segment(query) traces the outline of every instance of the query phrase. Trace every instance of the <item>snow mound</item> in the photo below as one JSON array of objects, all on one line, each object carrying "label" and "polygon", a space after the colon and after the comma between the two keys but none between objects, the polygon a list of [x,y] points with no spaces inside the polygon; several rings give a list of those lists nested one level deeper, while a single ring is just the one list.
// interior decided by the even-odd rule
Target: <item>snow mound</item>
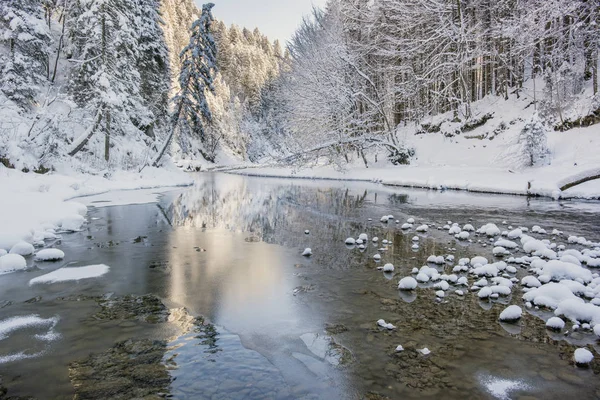
[{"label": "snow mound", "polygon": [[445,259],[443,256],[439,256],[431,255],[433,256],[429,256],[427,260],[428,263],[436,264],[440,265],[445,263]]},{"label": "snow mound", "polygon": [[589,270],[577,265],[557,260],[550,260],[541,269],[540,276],[544,275],[548,276],[553,280],[560,280],[567,279],[580,281],[584,283],[589,283],[592,279],[592,274]]},{"label": "snow mound", "polygon": [[29,243],[24,241],[19,241],[21,242],[16,243],[10,250],[9,254],[15,254],[23,256],[27,256],[32,255],[35,251],[35,250],[33,245]]},{"label": "snow mound", "polygon": [[307,248],[303,251],[302,256],[308,257],[312,256],[313,252],[312,254],[312,250],[311,248]]},{"label": "snow mound", "polygon": [[484,299],[489,298],[492,294],[492,289],[489,287],[484,287],[479,291],[478,296],[480,299]]},{"label": "snow mound", "polygon": [[429,228],[427,225],[422,225],[418,227],[417,227],[416,231],[419,232],[427,232]]},{"label": "snow mound", "polygon": [[565,300],[573,300],[582,304],[583,300],[574,295],[570,289],[566,286],[558,283],[548,283],[538,288],[531,290],[523,295],[523,299],[528,302],[532,302],[534,305],[555,309]]},{"label": "snow mound", "polygon": [[72,281],[77,281],[87,279],[100,277],[108,273],[110,268],[102,264],[94,265],[82,267],[76,267],[62,268],[47,274],[34,278],[29,281],[29,285],[47,283],[45,284]]},{"label": "snow mound", "polygon": [[519,306],[513,305],[512,305],[503,310],[499,317],[499,320],[505,322],[512,322],[516,321],[520,319],[522,315],[522,310]]},{"label": "snow mound", "polygon": [[377,325],[386,329],[391,330],[395,329],[396,328],[393,324],[389,323],[382,319],[381,319],[377,321]]},{"label": "snow mound", "polygon": [[565,327],[565,323],[561,318],[557,317],[552,317],[546,322],[546,326],[548,329],[557,330],[561,330]]},{"label": "snow mound", "polygon": [[35,259],[39,261],[56,261],[61,260],[65,257],[65,253],[62,251],[58,249],[45,249],[38,251],[35,255]]},{"label": "snow mound", "polygon": [[348,245],[350,245],[351,246],[356,244],[356,240],[353,238],[348,238],[345,240],[345,244]]},{"label": "snow mound", "polygon": [[514,249],[518,247],[518,244],[514,242],[509,240],[502,239],[497,241],[494,244],[494,246],[506,248],[504,249]]},{"label": "snow mound", "polygon": [[398,287],[398,289],[403,290],[412,290],[416,289],[418,285],[417,280],[411,277],[405,277],[400,280]]},{"label": "snow mound", "polygon": [[18,254],[8,254],[0,257],[0,274],[25,269],[27,265],[26,261],[24,257]]},{"label": "snow mound", "polygon": [[488,264],[488,260],[484,257],[478,256],[470,259],[470,263],[473,267],[474,266],[477,264],[484,265]]},{"label": "snow mound", "polygon": [[66,217],[62,219],[60,225],[62,230],[70,232],[76,232],[81,230],[81,228],[85,221],[84,217],[78,214],[77,215],[73,215]]},{"label": "snow mound", "polygon": [[592,353],[588,350],[584,348],[578,348],[574,353],[574,360],[577,365],[585,365],[590,364],[594,357]]},{"label": "snow mound", "polygon": [[559,304],[555,311],[555,316],[563,316],[574,322],[590,322],[595,325],[600,323],[600,307],[594,305],[589,303],[584,303],[579,297],[574,299],[568,299],[561,302]]},{"label": "snow mound", "polygon": [[393,272],[394,270],[395,269],[393,264],[389,263],[386,263],[383,268],[383,272]]},{"label": "snow mound", "polygon": [[496,225],[492,223],[488,223],[477,230],[477,233],[484,234],[490,237],[500,235],[501,231],[500,230]]},{"label": "snow mound", "polygon": [[531,288],[536,288],[542,286],[540,282],[536,277],[532,276],[525,276],[521,281],[521,285]]}]

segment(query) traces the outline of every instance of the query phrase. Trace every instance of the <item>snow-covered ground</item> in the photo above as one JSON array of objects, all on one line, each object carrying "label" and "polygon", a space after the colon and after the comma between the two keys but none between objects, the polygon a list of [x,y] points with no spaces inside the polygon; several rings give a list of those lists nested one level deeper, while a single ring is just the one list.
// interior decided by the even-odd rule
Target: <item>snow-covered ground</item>
[{"label": "snow-covered ground", "polygon": [[529,99],[512,99],[508,101],[491,96],[474,105],[478,116],[494,112],[494,117],[485,124],[471,131],[448,137],[444,133],[452,132],[452,123],[447,121],[448,114],[432,118],[432,125],[442,123],[440,132],[415,135],[415,126],[400,128],[398,136],[407,146],[416,149],[416,155],[409,166],[392,166],[385,158],[385,154],[380,153],[375,163],[375,154],[368,154],[369,168],[365,168],[363,161],[359,158],[354,160],[342,171],[331,166],[313,166],[309,168],[277,167],[268,166],[260,168],[254,166],[233,171],[240,174],[258,176],[369,181],[381,182],[385,185],[415,187],[430,189],[452,189],[479,192],[545,196],[557,198],[600,198],[600,180],[591,181],[561,192],[560,187],[583,176],[600,175],[600,125],[560,132],[550,131],[547,136],[549,153],[548,165],[536,167],[523,167],[523,159],[518,142],[520,132],[533,113]]},{"label": "snow-covered ground", "polygon": [[[43,175],[21,172],[0,166],[0,248],[8,251],[20,241],[42,244],[45,239],[50,239],[57,232],[78,230],[84,220],[87,208],[81,200],[75,198],[122,190],[145,189],[191,185],[193,181],[191,177],[174,168],[146,168],[141,173],[133,172],[117,171],[108,176],[92,175],[65,171]],[[119,204],[127,204],[136,201],[130,197],[122,194]]]}]

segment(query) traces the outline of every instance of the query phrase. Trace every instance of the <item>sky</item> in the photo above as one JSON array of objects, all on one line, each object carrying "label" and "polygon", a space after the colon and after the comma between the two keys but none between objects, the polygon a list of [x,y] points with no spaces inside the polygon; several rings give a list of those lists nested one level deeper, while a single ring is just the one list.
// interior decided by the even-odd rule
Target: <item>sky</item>
[{"label": "sky", "polygon": [[[303,16],[310,13],[313,4],[317,6],[324,6],[326,0],[209,0],[215,4],[213,11],[214,16],[218,19],[223,21],[228,25],[234,23],[240,26],[246,27],[252,30],[256,27],[271,40],[279,39],[283,43],[290,38],[292,34],[300,23]],[[200,7],[204,2],[208,2],[208,0],[195,0]]]}]

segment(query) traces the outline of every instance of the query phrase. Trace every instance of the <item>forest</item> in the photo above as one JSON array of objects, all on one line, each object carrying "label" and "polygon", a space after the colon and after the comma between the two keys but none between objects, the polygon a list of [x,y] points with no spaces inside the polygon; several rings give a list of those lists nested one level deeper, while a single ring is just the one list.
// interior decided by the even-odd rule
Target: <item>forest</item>
[{"label": "forest", "polygon": [[[407,134],[447,133],[434,118],[443,114],[455,134],[483,125],[492,117],[477,111],[475,105],[486,98],[513,99],[527,98],[531,118],[523,123],[522,136],[530,166],[543,158],[545,132],[600,123],[600,96],[598,92],[598,62],[600,3],[596,0],[331,0],[305,17],[287,44],[272,41],[257,29],[226,25],[213,17],[213,3],[198,8],[191,0],[10,0],[0,3],[0,158],[3,164],[25,170],[45,171],[65,162],[80,171],[138,169],[159,164],[169,157],[182,165],[196,165],[274,162],[290,166],[322,162],[342,165],[358,158],[368,166],[368,159],[387,158],[390,164],[409,164],[417,151],[406,142]],[[587,111],[573,111],[573,105],[585,102]]]}]

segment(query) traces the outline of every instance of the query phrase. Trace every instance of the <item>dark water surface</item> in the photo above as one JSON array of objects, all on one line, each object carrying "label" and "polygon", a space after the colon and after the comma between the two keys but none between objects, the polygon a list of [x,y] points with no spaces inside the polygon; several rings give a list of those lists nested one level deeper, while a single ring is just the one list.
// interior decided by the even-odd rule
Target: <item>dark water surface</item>
[{"label": "dark water surface", "polygon": [[[491,259],[491,247],[457,242],[445,232],[434,229],[421,236],[419,251],[411,250],[414,229],[404,234],[396,224],[380,224],[381,215],[392,214],[403,223],[408,217],[441,226],[449,221],[480,226],[488,222],[518,226],[540,225],[549,232],[554,228],[596,241],[600,240],[600,202],[562,202],[518,197],[386,188],[373,184],[251,178],[220,174],[198,175],[195,187],[163,194],[158,204],[90,208],[84,232],[65,235],[57,246],[67,254],[61,263],[38,263],[27,271],[0,276],[0,320],[34,314],[50,321],[47,325],[17,330],[0,339],[0,375],[9,395],[32,396],[40,399],[71,398],[76,393],[68,370],[71,363],[102,352],[127,339],[159,339],[169,341],[163,359],[173,379],[169,391],[174,398],[205,399],[323,399],[376,397],[376,393],[391,398],[489,398],[598,399],[600,384],[592,369],[579,369],[570,364],[573,346],[595,342],[587,335],[573,336],[568,342],[544,329],[544,321],[528,313],[517,325],[500,325],[496,319],[507,303],[523,305],[520,288],[513,289],[512,297],[482,303],[472,292],[461,298],[449,290],[445,301],[437,303],[433,289],[423,286],[412,296],[397,291],[398,280],[424,264],[428,256],[453,254],[457,259],[481,254]],[[156,324],[136,319],[98,319],[98,298],[155,294],[172,310],[170,322]],[[79,266],[104,263],[112,268],[102,277],[82,281],[29,286],[29,280],[66,265]],[[366,251],[346,249],[344,238],[364,233],[394,242],[378,265],[371,259],[377,248],[370,242]],[[200,315],[215,325],[214,331],[199,333],[190,321]],[[375,324],[380,317],[398,326],[395,331],[384,331]],[[381,274],[376,267],[390,261],[396,267],[394,274]],[[305,247],[313,248],[311,259],[300,256]],[[428,357],[416,351],[425,347],[432,351]],[[400,354],[393,351],[399,344],[407,349]],[[50,332],[52,339],[43,340],[39,337]]]}]

